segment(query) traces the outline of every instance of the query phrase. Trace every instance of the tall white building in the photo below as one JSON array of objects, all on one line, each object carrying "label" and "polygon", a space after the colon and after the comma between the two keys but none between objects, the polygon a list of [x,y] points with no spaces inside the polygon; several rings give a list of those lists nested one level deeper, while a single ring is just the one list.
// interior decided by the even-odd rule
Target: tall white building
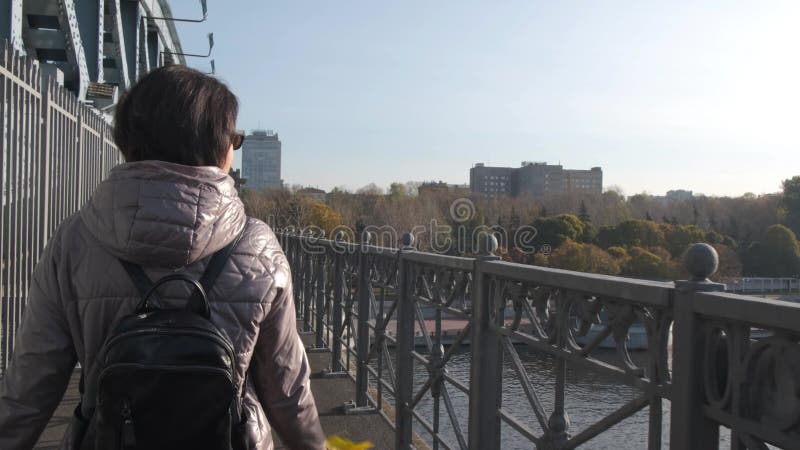
[{"label": "tall white building", "polygon": [[282,187],[281,170],[281,142],[276,132],[263,130],[253,130],[251,134],[247,135],[242,146],[242,175],[246,179],[245,188],[249,189],[278,188]]}]

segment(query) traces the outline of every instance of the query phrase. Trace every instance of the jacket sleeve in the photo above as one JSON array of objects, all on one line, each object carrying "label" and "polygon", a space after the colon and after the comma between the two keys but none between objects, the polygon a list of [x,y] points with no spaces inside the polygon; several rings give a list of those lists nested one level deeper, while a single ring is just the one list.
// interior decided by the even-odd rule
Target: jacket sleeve
[{"label": "jacket sleeve", "polygon": [[310,387],[310,368],[304,347],[296,330],[295,311],[290,280],[287,288],[279,290],[266,319],[262,322],[252,361],[254,367],[251,373],[257,393],[267,415],[268,420],[288,448],[297,449],[325,449],[324,436]]},{"label": "jacket sleeve", "polygon": [[62,398],[66,389],[77,359],[62,303],[59,296],[54,245],[52,240],[45,250],[34,272],[21,326],[16,335],[15,345],[9,365],[0,383],[0,449],[27,449],[33,447]]}]

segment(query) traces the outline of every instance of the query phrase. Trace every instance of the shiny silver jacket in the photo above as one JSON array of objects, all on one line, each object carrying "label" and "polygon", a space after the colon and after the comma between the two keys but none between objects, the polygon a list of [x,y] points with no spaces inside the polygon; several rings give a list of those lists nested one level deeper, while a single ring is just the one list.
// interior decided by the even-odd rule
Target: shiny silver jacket
[{"label": "shiny silver jacket", "polygon": [[[296,329],[290,270],[276,237],[266,223],[247,217],[231,178],[217,167],[192,167],[157,161],[146,161],[117,165],[81,211],[63,222],[50,241],[36,267],[21,328],[17,335],[11,361],[0,387],[0,450],[31,449],[60,402],[77,361],[82,365],[87,385],[95,382],[98,373],[95,359],[114,323],[122,316],[132,312],[140,296],[117,258],[142,265],[152,281],[179,270],[199,278],[212,253],[224,247],[245,227],[243,238],[209,295],[213,322],[228,334],[238,354],[238,380],[242,379],[249,366],[244,407],[249,411],[248,438],[255,450],[273,449],[271,426],[289,448],[324,449],[324,439],[310,388],[308,360]],[[163,300],[176,306],[191,293],[185,283],[169,283],[160,291]],[[67,436],[61,447],[68,448]]]}]

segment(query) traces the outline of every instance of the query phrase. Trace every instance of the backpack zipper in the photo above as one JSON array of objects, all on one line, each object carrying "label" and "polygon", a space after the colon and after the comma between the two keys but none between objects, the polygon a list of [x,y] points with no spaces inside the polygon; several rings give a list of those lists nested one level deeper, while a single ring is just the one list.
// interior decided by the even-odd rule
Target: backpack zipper
[{"label": "backpack zipper", "polygon": [[209,338],[221,346],[227,352],[232,364],[236,364],[236,359],[234,350],[232,344],[214,333],[207,330],[196,328],[179,328],[179,329],[164,327],[153,327],[151,328],[139,329],[125,332],[113,337],[113,338],[103,345],[104,352],[108,352],[109,349],[120,341],[127,338],[139,335],[158,334],[168,331],[173,335],[180,335],[195,336]]},{"label": "backpack zipper", "polygon": [[99,373],[97,382],[98,386],[101,385],[108,373],[116,369],[125,368],[130,368],[150,370],[179,371],[192,371],[209,372],[223,374],[229,382],[233,383],[234,377],[232,373],[227,370],[220,368],[196,365],[156,365],[136,363],[117,363],[106,367]]},{"label": "backpack zipper", "polygon": [[128,399],[123,399],[121,414],[123,420],[121,430],[121,440],[123,449],[128,449],[135,448],[136,445],[135,432],[130,404]]}]

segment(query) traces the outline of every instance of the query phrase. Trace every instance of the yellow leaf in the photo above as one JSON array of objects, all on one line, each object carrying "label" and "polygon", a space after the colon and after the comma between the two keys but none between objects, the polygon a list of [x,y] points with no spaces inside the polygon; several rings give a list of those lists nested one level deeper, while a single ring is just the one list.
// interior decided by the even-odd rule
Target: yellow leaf
[{"label": "yellow leaf", "polygon": [[370,449],[374,447],[370,442],[363,442],[357,443],[347,439],[345,439],[335,435],[331,435],[333,436],[328,437],[325,442],[327,449],[332,450],[366,450]]}]

